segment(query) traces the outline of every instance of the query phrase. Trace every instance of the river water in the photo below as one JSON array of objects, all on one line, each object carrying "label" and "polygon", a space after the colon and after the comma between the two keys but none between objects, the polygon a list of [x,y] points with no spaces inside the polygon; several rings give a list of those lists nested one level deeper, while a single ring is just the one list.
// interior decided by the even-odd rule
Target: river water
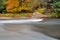
[{"label": "river water", "polygon": [[37,22],[33,23],[35,22],[30,23],[20,24],[0,24],[0,40],[56,40],[60,39],[60,19],[45,19],[41,22]]}]

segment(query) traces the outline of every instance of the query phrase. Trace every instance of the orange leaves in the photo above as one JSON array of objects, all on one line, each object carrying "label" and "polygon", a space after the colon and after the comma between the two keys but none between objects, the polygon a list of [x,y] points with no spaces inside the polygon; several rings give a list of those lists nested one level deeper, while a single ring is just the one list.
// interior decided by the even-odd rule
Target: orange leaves
[{"label": "orange leaves", "polygon": [[[29,4],[27,3],[32,0],[22,0],[22,2],[20,4],[18,0],[9,0],[5,2],[5,5],[6,5],[6,10],[7,10],[7,12],[17,12],[17,11],[20,12],[21,10],[29,10],[29,9],[31,6],[28,6]],[[27,1],[27,2],[26,2]],[[20,5],[21,4],[21,5]]]},{"label": "orange leaves", "polygon": [[26,3],[22,2],[22,6],[19,6],[19,4],[18,0],[8,0],[8,2],[7,0],[5,4],[7,5],[6,8],[7,12],[15,12],[23,10],[27,10],[28,9],[26,5]]},{"label": "orange leaves", "polygon": [[28,14],[25,16],[30,17],[33,15],[31,13],[26,13]]},{"label": "orange leaves", "polygon": [[28,10],[28,7],[26,6],[22,6],[22,9],[27,10]]},{"label": "orange leaves", "polygon": [[18,8],[19,4],[18,0],[9,0],[5,2],[7,12],[12,12],[17,11],[17,6]]}]

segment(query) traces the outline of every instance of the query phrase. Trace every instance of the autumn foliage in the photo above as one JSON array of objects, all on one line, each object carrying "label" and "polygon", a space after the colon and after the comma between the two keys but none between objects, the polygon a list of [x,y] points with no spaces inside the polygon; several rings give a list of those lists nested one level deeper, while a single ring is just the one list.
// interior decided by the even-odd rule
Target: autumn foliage
[{"label": "autumn foliage", "polygon": [[23,0],[22,1],[20,4],[18,0],[9,0],[5,2],[7,12],[18,12],[22,10],[27,10],[28,8],[25,1],[24,3]]},{"label": "autumn foliage", "polygon": [[18,0],[9,0],[5,2],[7,12],[12,12],[17,11],[17,7],[19,6]]}]

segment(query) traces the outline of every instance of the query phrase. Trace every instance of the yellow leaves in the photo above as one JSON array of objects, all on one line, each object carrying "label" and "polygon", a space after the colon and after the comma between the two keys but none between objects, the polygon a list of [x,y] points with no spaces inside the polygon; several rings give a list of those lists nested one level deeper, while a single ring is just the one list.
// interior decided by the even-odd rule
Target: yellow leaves
[{"label": "yellow leaves", "polygon": [[9,5],[10,6],[6,6],[6,10],[12,9],[13,7]]},{"label": "yellow leaves", "polygon": [[17,9],[18,12],[19,10],[19,13],[22,9],[22,7],[20,5]]},{"label": "yellow leaves", "polygon": [[45,8],[37,8],[39,9],[35,10],[37,12],[44,12]]},{"label": "yellow leaves", "polygon": [[13,8],[15,9],[8,9],[7,12],[17,12],[17,8]]},{"label": "yellow leaves", "polygon": [[7,12],[13,12],[13,10],[7,10]]},{"label": "yellow leaves", "polygon": [[8,2],[7,0],[5,4],[7,5],[6,8],[7,12],[16,12],[17,10],[17,6],[18,8],[19,4],[18,0],[8,0]]},{"label": "yellow leaves", "polygon": [[28,10],[28,7],[26,6],[22,6],[22,9],[27,10]]},{"label": "yellow leaves", "polygon": [[22,10],[29,10],[31,6],[32,7],[34,6],[32,4],[28,4],[29,1],[32,1],[30,0],[22,0],[21,6],[18,0],[9,0],[5,2],[6,6],[7,13],[8,12],[18,12],[16,11],[20,12]]},{"label": "yellow leaves", "polygon": [[26,6],[19,6],[17,9],[17,11],[26,10],[28,10],[28,7]]},{"label": "yellow leaves", "polygon": [[13,10],[13,12],[17,12],[17,8],[11,9]]}]

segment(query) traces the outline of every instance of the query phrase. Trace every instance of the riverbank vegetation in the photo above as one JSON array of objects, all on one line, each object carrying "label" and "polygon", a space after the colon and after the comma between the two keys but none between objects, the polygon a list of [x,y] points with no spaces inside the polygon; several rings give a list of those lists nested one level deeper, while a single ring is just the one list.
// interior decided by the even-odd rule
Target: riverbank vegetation
[{"label": "riverbank vegetation", "polygon": [[[60,17],[60,0],[49,0],[51,1],[47,0],[49,1],[43,0],[45,1],[41,0],[0,0],[0,14],[4,14],[2,13],[6,14],[9,13],[14,14],[16,14],[20,13],[18,14],[23,13],[21,14],[25,13],[28,14],[26,13],[31,13],[38,12],[42,14],[51,15],[53,17]],[[27,15],[30,16],[30,14]]]}]

